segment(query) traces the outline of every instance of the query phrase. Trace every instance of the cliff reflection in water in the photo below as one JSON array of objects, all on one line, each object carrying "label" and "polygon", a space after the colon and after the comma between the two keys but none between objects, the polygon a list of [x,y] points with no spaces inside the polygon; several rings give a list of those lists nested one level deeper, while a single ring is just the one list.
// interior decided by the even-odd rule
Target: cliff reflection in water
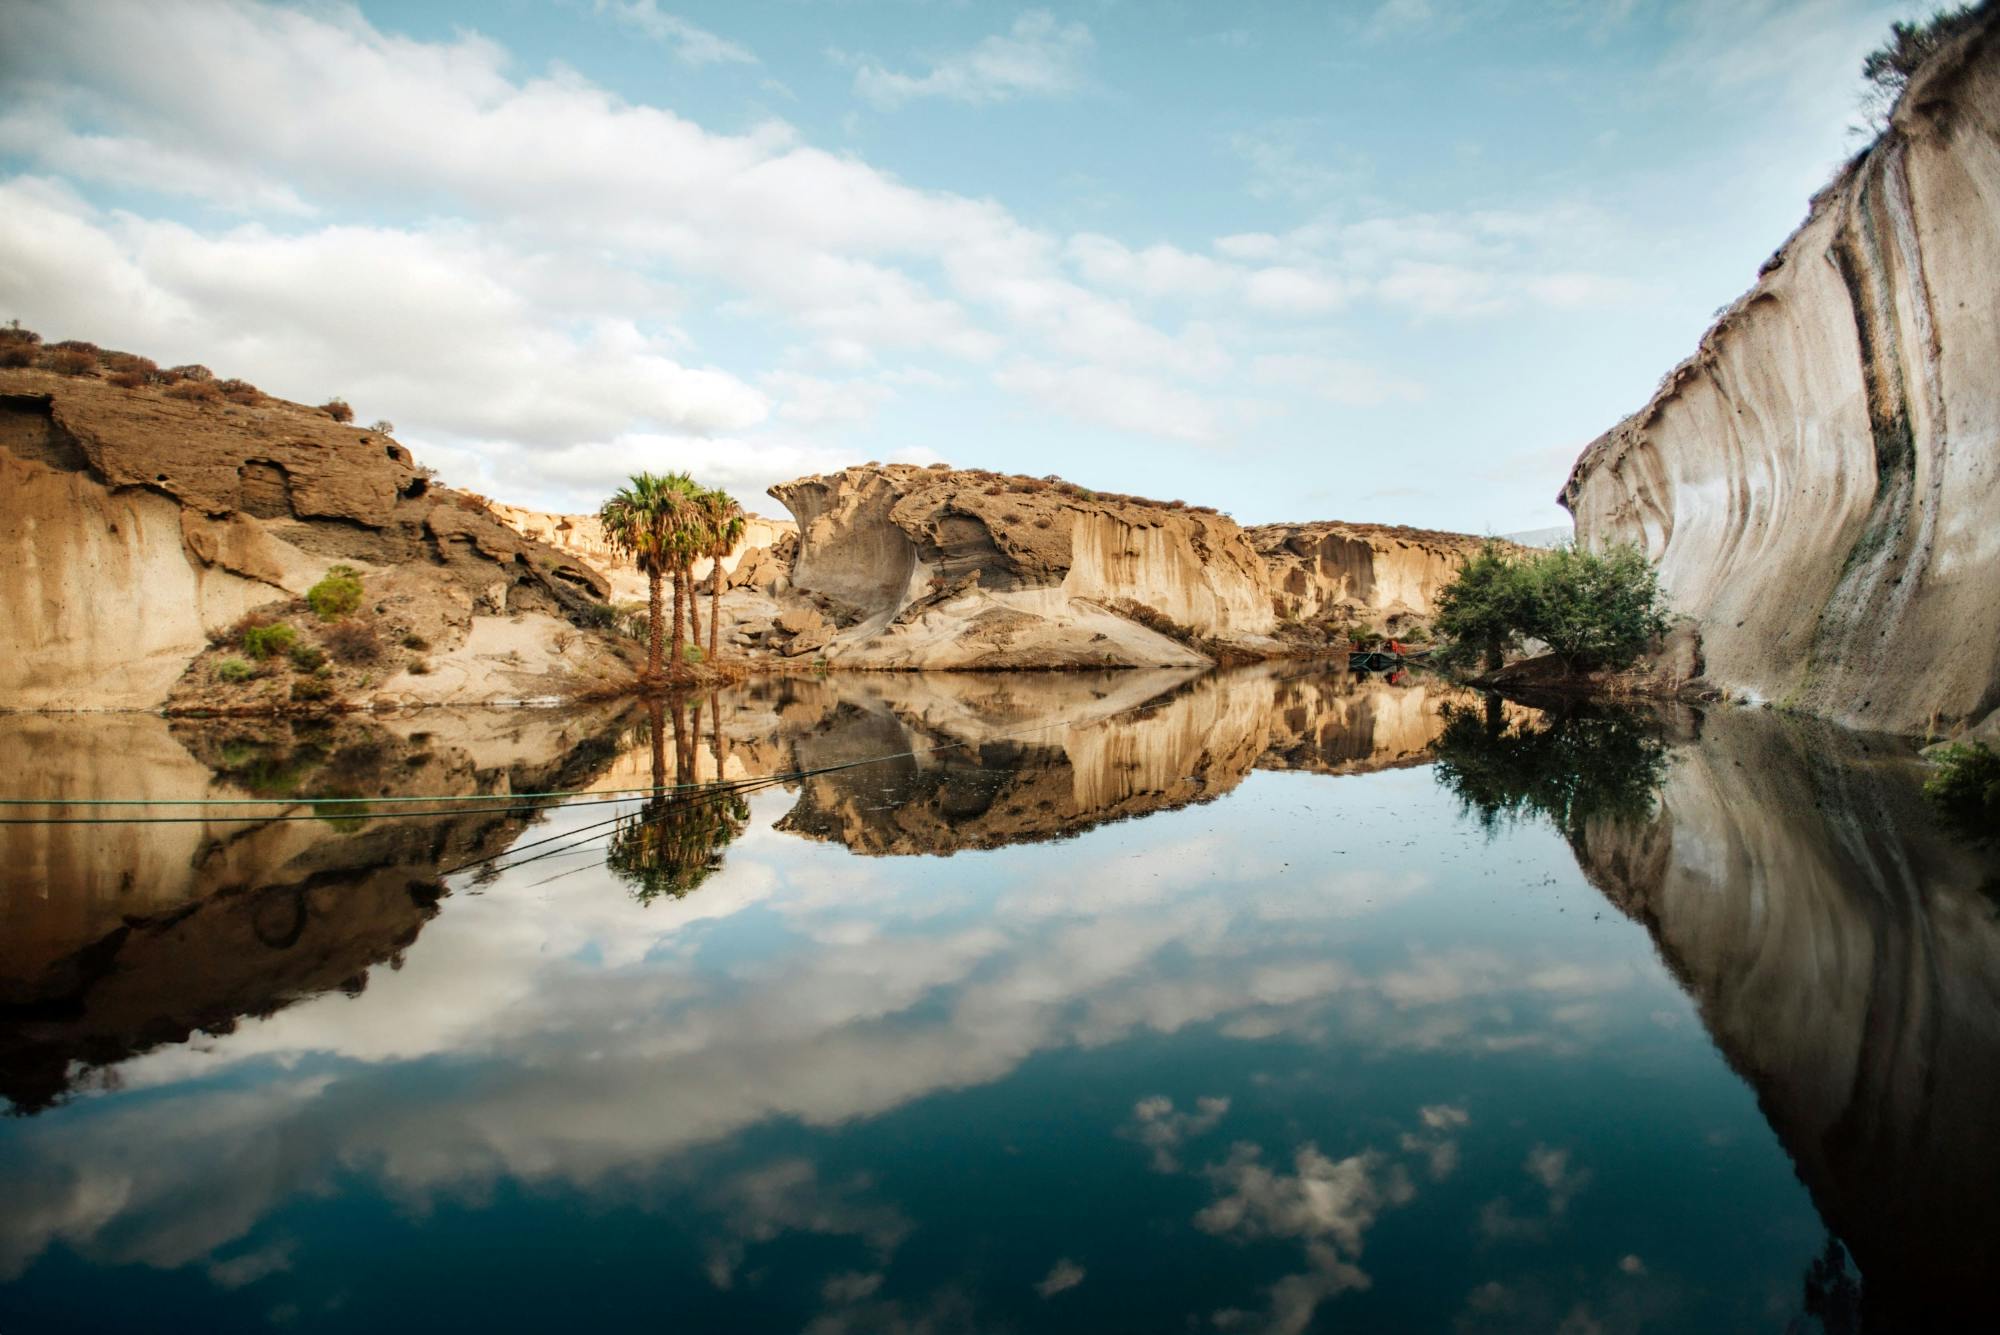
[{"label": "cliff reflection in water", "polygon": [[[1756,1263],[1779,1253],[1788,1292],[1828,1329],[1896,1328],[1974,1309],[2000,1233],[2000,1158],[1986,1136],[2000,1064],[2000,925],[1986,896],[1996,858],[1943,832],[1922,800],[1911,748],[1745,711],[1659,716],[1510,704],[1438,684],[1263,667],[1207,676],[1162,672],[777,678],[651,708],[422,714],[296,726],[0,717],[0,754],[35,796],[344,797],[286,820],[0,827],[0,1091],[20,1118],[0,1154],[39,1205],[0,1209],[0,1289],[66,1238],[85,1256],[234,1256],[338,1162],[410,1199],[501,1179],[563,1181],[586,1193],[783,1123],[800,1135],[907,1115],[930,1099],[998,1090],[971,1119],[1081,1091],[1065,1118],[1109,1118],[1089,1172],[1142,1145],[1141,1173],[1246,1200],[1265,1168],[1302,1191],[1338,1179],[1388,1215],[1418,1192],[1450,1215],[1450,1244],[1371,1243],[1376,1286],[1349,1282],[1354,1250],[1270,1288],[1269,1317],[1295,1289],[1316,1304],[1408,1301],[1398,1265],[1459,1265],[1465,1328],[1555,1328],[1571,1310],[1556,1268],[1526,1280],[1525,1241],[1682,1219],[1589,1264],[1626,1278],[1625,1251],[1688,1277],[1736,1263],[1699,1254],[1704,1227],[1770,1210]],[[881,1156],[819,1180],[806,1139],[786,1158],[695,1194],[724,1277],[773,1230],[810,1228],[892,1168]],[[1634,1098],[1619,1063],[1698,1087],[1701,1062],[1756,1124],[1741,1087],[1688,1022],[1677,984],[1756,1101],[1833,1238],[1823,1254],[1811,1211],[1761,1127],[1728,1143],[1664,1138],[1659,1085]],[[290,1149],[278,1171],[239,1169],[225,1114],[231,1083],[287,1078],[264,1132]],[[137,1153],[168,1115],[118,1101],[123,1082],[170,1091],[186,1160]],[[194,1181],[241,1202],[198,1246],[182,1243]],[[885,1259],[910,1229],[908,1199],[854,1226]],[[1088,1055],[1125,1042],[1163,1065],[1134,1086]],[[381,796],[490,795],[450,813],[410,815]],[[1270,1125],[1311,1127],[1243,1158],[1261,1099]],[[1599,894],[1649,932],[1664,970],[1636,931],[1588,921]],[[1104,1186],[1106,1237],[1130,1237],[1118,1187]],[[575,789],[617,802],[560,805],[507,795]],[[898,860],[1079,839],[933,866]],[[1226,1297],[1240,1311],[1275,1277],[1243,1274]],[[1297,781],[1262,771],[1381,777],[1356,784]],[[1672,1126],[1733,1126],[1712,1102]],[[1185,1311],[1222,1311],[1224,1298],[1188,1288]],[[1618,1135],[1587,1130],[1601,1093]],[[1192,1249],[1170,1270],[1198,1278],[1210,1262]],[[1006,1217],[956,1200],[943,1219]],[[1389,1305],[1377,1325],[1436,1324]],[[794,1223],[743,1221],[760,1201]],[[1676,1164],[1718,1174],[1697,1194]]]},{"label": "cliff reflection in water", "polygon": [[1584,707],[1509,718],[1452,708],[1439,741],[1437,776],[1484,822],[1539,812],[1567,836],[1588,879],[1621,911],[1645,926],[1731,1065],[1750,1083],[1830,1229],[1851,1252],[1865,1281],[1857,1298],[1832,1247],[1805,1279],[1810,1305],[1821,1308],[1830,1328],[1919,1329],[1984,1308],[2000,1250],[2000,1143],[1990,1133],[2000,1098],[2000,916],[1991,892],[2000,858],[1948,829],[1922,797],[1909,743],[1766,714],[1727,710],[1665,721],[1650,715]]},{"label": "cliff reflection in water", "polygon": [[[0,825],[0,1094],[19,1112],[46,1107],[79,1078],[160,1045],[232,1030],[237,1022],[330,990],[360,993],[375,965],[401,966],[401,955],[438,911],[443,871],[497,854],[517,839],[538,803],[511,806],[507,794],[579,787],[604,770],[617,754],[617,710],[576,712],[431,712],[390,720],[169,722],[153,716],[0,717],[0,749],[16,796],[51,799],[108,797],[206,801],[315,795],[353,796],[351,806],[119,808],[104,823]],[[451,814],[404,818],[393,805],[369,806],[369,796],[482,794],[495,800],[460,803]],[[88,807],[17,811],[73,819],[93,813]]]}]

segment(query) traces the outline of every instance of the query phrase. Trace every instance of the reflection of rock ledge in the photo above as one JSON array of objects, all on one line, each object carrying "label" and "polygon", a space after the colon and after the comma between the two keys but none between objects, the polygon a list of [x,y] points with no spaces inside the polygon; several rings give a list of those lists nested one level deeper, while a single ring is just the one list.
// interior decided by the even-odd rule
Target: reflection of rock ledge
[{"label": "reflection of rock ledge", "polygon": [[2000,1070],[2000,923],[1979,887],[1995,869],[1932,833],[1903,746],[1728,710],[1706,719],[1700,743],[1679,753],[1654,822],[1638,830],[1590,827],[1578,842],[1582,867],[1613,902],[1648,928],[1666,961],[1692,994],[1716,1043],[1750,1083],[1826,1219],[1853,1252],[1867,1282],[1870,1311],[1897,1320],[1968,1309],[2000,1255],[2000,1165],[1990,1133],[1996,1070]]},{"label": "reflection of rock ledge", "polygon": [[836,705],[789,740],[794,766],[805,771],[879,755],[899,758],[806,778],[798,803],[779,828],[870,854],[934,854],[1069,837],[1103,823],[1206,801],[1234,789],[1255,767],[1353,773],[1420,763],[1438,727],[1436,686],[1400,687],[1335,671],[1288,675],[1266,666],[1191,679],[1187,673],[1045,674],[1027,677],[879,677],[841,684]]},{"label": "reflection of rock ledge", "polygon": [[[0,828],[0,865],[9,868],[0,913],[8,948],[0,989],[0,1093],[24,1109],[43,1106],[69,1086],[72,1062],[103,1066],[199,1031],[226,1033],[237,1021],[337,987],[358,992],[374,964],[396,960],[437,910],[440,869],[496,852],[518,837],[528,813],[489,811],[355,823],[351,812],[333,809],[322,819]],[[17,716],[0,719],[0,752],[39,757],[24,795],[55,797],[141,791],[152,797],[225,798],[301,788],[362,794],[496,794],[579,786],[614,754],[599,738],[617,722],[612,712],[511,711],[292,728],[281,723],[186,725],[141,715],[89,720]],[[81,730],[97,745],[77,744]]]}]

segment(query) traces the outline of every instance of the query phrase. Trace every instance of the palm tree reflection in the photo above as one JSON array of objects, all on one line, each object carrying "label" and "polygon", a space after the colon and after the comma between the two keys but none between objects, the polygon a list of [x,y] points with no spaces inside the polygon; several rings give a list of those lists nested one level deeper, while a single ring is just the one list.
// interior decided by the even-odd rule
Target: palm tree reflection
[{"label": "palm tree reflection", "polygon": [[[713,786],[697,786],[694,762],[699,741],[700,704],[670,702],[652,701],[645,725],[650,734],[653,794],[639,810],[622,819],[610,841],[605,862],[643,905],[663,896],[679,899],[695,891],[724,864],[724,851],[746,828],[750,812],[744,797],[719,782],[722,757],[718,708],[713,739],[719,781]],[[667,718],[674,738],[674,785],[668,787],[666,755]]]}]

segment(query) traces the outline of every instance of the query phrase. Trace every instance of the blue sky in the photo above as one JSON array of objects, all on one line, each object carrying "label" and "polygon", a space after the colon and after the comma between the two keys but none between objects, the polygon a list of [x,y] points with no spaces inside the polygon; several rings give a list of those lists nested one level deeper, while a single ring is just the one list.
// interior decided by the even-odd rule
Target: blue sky
[{"label": "blue sky", "polygon": [[1499,533],[1563,521],[1552,499],[1579,448],[1638,405],[1803,215],[1808,197],[1855,148],[1860,57],[1910,5],[1848,0],[1396,0],[1318,4],[1088,2],[1048,7],[899,0],[582,0],[266,5],[220,0],[31,0],[0,7],[0,317],[173,361],[198,360],[306,402],[340,393],[458,483],[519,504],[588,509],[627,471],[685,466],[771,513],[770,482],[865,460],[946,460],[1221,506],[1244,522],[1336,517]]}]

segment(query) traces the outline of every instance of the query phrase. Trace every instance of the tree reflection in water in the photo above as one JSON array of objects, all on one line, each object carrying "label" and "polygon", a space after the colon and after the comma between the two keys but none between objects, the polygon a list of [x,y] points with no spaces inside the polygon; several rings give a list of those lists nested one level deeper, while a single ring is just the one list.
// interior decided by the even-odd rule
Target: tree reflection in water
[{"label": "tree reflection in water", "polygon": [[[696,787],[695,753],[700,741],[700,702],[676,700],[670,704],[654,700],[642,725],[651,745],[653,797],[619,823],[609,843],[605,865],[632,889],[633,896],[645,905],[662,896],[683,899],[723,866],[725,849],[747,828],[749,805],[741,795],[721,783],[722,749],[718,706],[714,712],[711,747],[717,769],[717,784],[709,788]],[[672,730],[674,758],[673,785],[669,790],[666,760],[668,719]]]},{"label": "tree reflection in water", "polygon": [[1566,835],[1575,837],[1592,820],[1638,822],[1651,818],[1667,770],[1668,750],[1658,722],[1644,714],[1596,704],[1570,703],[1545,711],[1509,713],[1498,696],[1489,696],[1483,710],[1448,704],[1443,707],[1445,724],[1433,747],[1436,777],[1488,831],[1531,815],[1544,816]]}]

